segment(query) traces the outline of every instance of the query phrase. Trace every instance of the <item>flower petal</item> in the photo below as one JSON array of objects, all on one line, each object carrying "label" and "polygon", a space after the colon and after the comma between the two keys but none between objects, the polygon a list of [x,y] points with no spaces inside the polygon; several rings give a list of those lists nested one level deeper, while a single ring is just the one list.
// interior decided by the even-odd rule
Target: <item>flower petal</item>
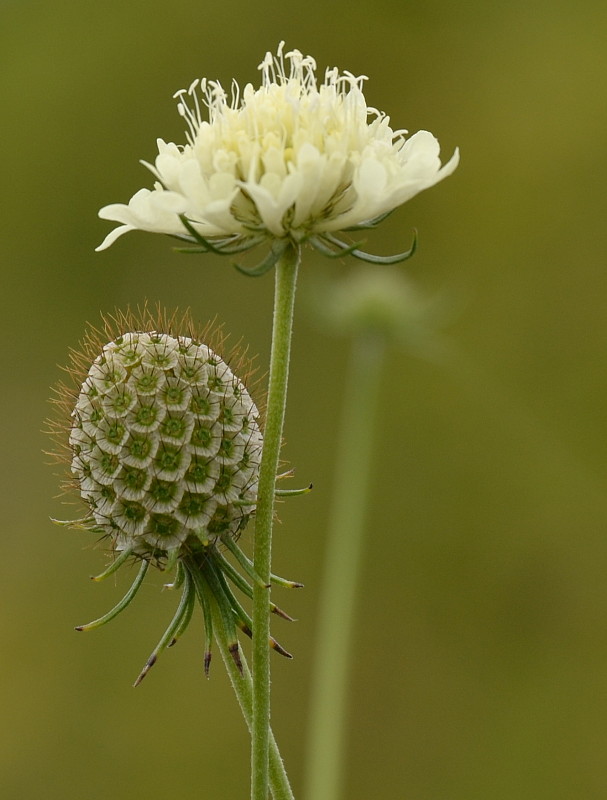
[{"label": "flower petal", "polygon": [[121,236],[129,231],[137,229],[137,227],[132,225],[123,225],[114,229],[108,234],[100,245],[94,249],[99,252],[108,248]]}]

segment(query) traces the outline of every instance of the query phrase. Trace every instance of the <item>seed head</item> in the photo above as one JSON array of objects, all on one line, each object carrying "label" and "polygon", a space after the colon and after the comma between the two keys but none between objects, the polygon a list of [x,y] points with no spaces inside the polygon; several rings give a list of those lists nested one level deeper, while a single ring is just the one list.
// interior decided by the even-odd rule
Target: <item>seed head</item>
[{"label": "seed head", "polygon": [[197,339],[153,331],[128,331],[106,344],[91,366],[83,383],[74,408],[69,442],[73,452],[71,470],[79,484],[81,496],[90,507],[96,523],[112,536],[117,550],[132,549],[140,553],[190,548],[192,540],[208,540],[226,532],[235,537],[254,511],[262,444],[258,410],[244,385],[220,356]]},{"label": "seed head", "polygon": [[[236,539],[255,510],[263,440],[260,425],[260,413],[239,374],[252,374],[250,361],[231,353],[235,371],[218,352],[224,342],[218,334],[196,333],[189,315],[152,315],[145,308],[141,314],[121,313],[106,319],[103,331],[90,330],[80,352],[72,352],[73,387],[60,385],[58,403],[65,411],[62,422],[51,424],[51,431],[63,446],[62,459],[70,464],[69,486],[75,486],[87,507],[87,516],[60,524],[92,531],[110,542],[114,560],[95,580],[107,577],[128,560],[140,561],[140,570],[127,594],[110,612],[77,630],[90,630],[108,622],[129,605],[141,585],[150,565],[177,571],[171,588],[184,588],[177,612],[135,683],[143,679],[163,649],[175,643],[189,623],[196,601],[204,612],[206,631],[204,666],[207,674],[211,657],[212,631],[211,608],[218,608],[228,649],[239,669],[242,663],[235,628],[252,635],[252,621],[229,587],[229,581],[250,598],[253,589],[237,567],[256,583],[261,581]],[[290,655],[272,638],[268,644],[283,655]],[[290,618],[268,600],[271,612]],[[284,586],[300,586],[273,576],[273,580]],[[238,564],[235,568],[223,551],[230,552]]]}]

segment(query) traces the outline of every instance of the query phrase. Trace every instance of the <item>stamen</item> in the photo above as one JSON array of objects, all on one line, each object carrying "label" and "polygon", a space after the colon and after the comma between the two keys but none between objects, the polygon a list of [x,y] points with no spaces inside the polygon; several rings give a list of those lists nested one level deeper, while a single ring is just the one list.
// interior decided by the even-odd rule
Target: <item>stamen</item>
[{"label": "stamen", "polygon": [[197,113],[196,115],[189,106],[186,99],[186,94],[192,96],[192,87],[196,87],[199,82],[198,78],[197,80],[193,82],[188,90],[181,89],[172,96],[179,99],[177,106],[178,113],[184,118],[190,131],[185,133],[190,145],[193,145],[202,120],[196,97],[194,97]]},{"label": "stamen", "polygon": [[199,128],[202,123],[202,116],[199,103],[198,96],[196,89],[200,81],[197,80],[192,83],[189,90],[189,93],[193,99],[195,107],[196,112],[195,117]]},{"label": "stamen", "polygon": [[280,70],[283,76],[285,75],[284,62],[284,54],[283,56],[285,43],[283,39],[279,44],[277,50],[277,54],[276,58],[280,65]]},{"label": "stamen", "polygon": [[233,78],[232,85],[232,97],[231,108],[235,110],[238,108],[240,100],[240,87],[237,81]]}]

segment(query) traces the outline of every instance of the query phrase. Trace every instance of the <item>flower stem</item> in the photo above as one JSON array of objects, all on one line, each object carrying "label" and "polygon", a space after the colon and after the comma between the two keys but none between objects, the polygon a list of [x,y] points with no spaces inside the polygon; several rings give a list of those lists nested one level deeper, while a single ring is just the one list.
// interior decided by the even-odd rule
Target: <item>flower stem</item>
[{"label": "flower stem", "polygon": [[306,785],[308,800],[338,800],[343,793],[346,707],[349,664],[351,657],[353,627],[362,550],[376,412],[385,343],[382,337],[359,334],[352,345],[336,465],[333,505],[329,523],[327,549],[320,604],[321,611],[315,663],[312,680],[311,712],[307,752]]},{"label": "flower stem", "polygon": [[[265,584],[270,585],[271,547],[275,484],[285,413],[295,290],[300,254],[299,246],[290,245],[276,264],[274,312],[267,407],[263,451],[260,469],[255,529],[254,568]],[[270,668],[268,643],[270,634],[269,609],[269,589],[259,585],[253,585],[253,637],[252,666],[253,678],[252,766],[251,800],[268,800],[268,764],[270,717]]]},{"label": "flower stem", "polygon": [[[217,604],[213,601],[211,613],[213,614],[215,635],[221,654],[248,728],[252,732],[252,714],[253,692],[251,675],[244,655],[241,650],[242,674],[240,672],[229,650],[229,646]],[[271,729],[269,735],[269,784],[274,800],[294,800],[294,798],[280,753]]]}]

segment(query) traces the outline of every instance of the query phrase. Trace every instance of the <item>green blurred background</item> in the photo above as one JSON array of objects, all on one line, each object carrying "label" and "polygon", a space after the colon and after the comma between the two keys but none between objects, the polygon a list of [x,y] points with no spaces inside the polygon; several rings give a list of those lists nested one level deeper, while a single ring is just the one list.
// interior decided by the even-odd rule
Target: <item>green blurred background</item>
[{"label": "green blurred background", "polygon": [[[3,111],[2,312],[3,532],[0,691],[0,786],[10,799],[244,798],[248,796],[248,738],[219,660],[208,683],[201,673],[201,619],[135,692],[130,686],[173,611],[175,599],[160,592],[161,575],[149,581],[134,606],[111,626],[85,636],[72,631],[116,602],[128,576],[96,586],[87,580],[105,561],[84,534],[54,528],[47,517],[70,514],[56,499],[57,481],[41,454],[48,393],[68,352],[100,311],[147,299],[191,308],[202,322],[216,315],[268,363],[272,276],[248,281],[215,257],[190,258],[173,253],[168,239],[134,232],[103,254],[92,252],[110,227],[95,216],[100,205],[125,200],[151,179],[137,159],[154,159],[156,137],[184,141],[171,93],[201,76],[257,82],[256,64],[281,39],[329,65],[368,75],[367,102],[389,113],[396,127],[427,128],[439,137],[446,158],[459,144],[463,161],[453,177],[404,206],[373,236],[370,247],[386,254],[408,243],[412,226],[419,230],[420,251],[405,268],[421,290],[453,298],[453,319],[448,334],[466,369],[443,369],[394,350],[384,380],[364,570],[352,667],[347,798],[351,800],[565,800],[607,797],[607,518],[604,397],[607,387],[605,327],[607,10],[602,2],[378,2],[309,0],[304,6],[210,0],[58,1],[1,0],[0,10],[0,98]],[[318,608],[318,594],[347,342],[332,338],[314,321],[314,285],[327,273],[346,281],[352,265],[325,262],[309,251],[302,270],[284,455],[315,491],[284,506],[275,539],[275,570],[306,583],[305,590],[275,598],[300,620],[294,627],[277,620],[274,631],[296,657],[292,663],[273,658],[273,719],[297,794],[301,796],[308,691]]]}]

